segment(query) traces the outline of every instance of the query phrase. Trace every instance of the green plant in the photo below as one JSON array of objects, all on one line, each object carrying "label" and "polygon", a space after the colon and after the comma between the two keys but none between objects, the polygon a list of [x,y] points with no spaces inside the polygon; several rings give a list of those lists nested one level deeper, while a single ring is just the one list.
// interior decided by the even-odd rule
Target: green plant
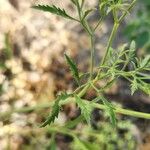
[{"label": "green plant", "polygon": [[[65,10],[57,7],[53,5],[52,6],[46,5],[39,5],[33,6],[33,8],[45,11],[71,20],[76,21],[81,24],[88,36],[91,42],[91,50],[90,67],[89,72],[85,73],[80,73],[77,66],[72,58],[66,54],[65,55],[66,60],[74,78],[78,85],[77,89],[71,93],[62,92],[62,93],[58,95],[55,101],[50,114],[46,120],[40,127],[44,127],[49,124],[55,121],[58,116],[62,106],[71,102],[75,102],[81,111],[81,115],[72,122],[73,126],[77,124],[82,120],[86,120],[89,125],[91,121],[91,113],[94,108],[102,109],[106,111],[109,115],[111,122],[114,127],[116,126],[116,119],[115,114],[118,113],[126,115],[148,119],[150,119],[150,114],[124,109],[114,105],[104,96],[105,91],[111,87],[117,80],[118,78],[122,77],[128,80],[131,84],[131,94],[134,94],[135,91],[139,89],[150,95],[150,84],[143,82],[147,79],[150,79],[150,76],[145,72],[150,71],[150,57],[149,55],[142,59],[135,56],[136,45],[134,41],[132,41],[129,47],[126,43],[120,48],[118,50],[114,50],[111,46],[116,35],[118,29],[121,23],[125,17],[130,11],[136,2],[136,0],[131,1],[115,0],[103,0],[99,1],[99,8],[100,16],[98,24],[94,27],[91,26],[87,20],[87,17],[96,9],[85,9],[84,5],[85,1],[83,0],[71,0],[71,2],[76,8],[78,12],[78,18],[73,17],[68,14]],[[105,20],[109,13],[112,13],[113,18],[114,22],[113,28],[107,43],[105,54],[102,59],[98,67],[95,67],[95,33],[97,29],[101,26],[101,22]],[[97,93],[97,97],[91,101],[85,100],[84,96],[89,89],[93,88]],[[76,136],[67,130],[67,124],[63,130],[65,133],[69,132],[70,136],[74,137],[75,141],[79,144],[80,142]],[[84,74],[89,74],[89,78],[87,80],[85,84],[82,79]],[[126,67],[129,63],[132,67],[132,70],[126,71]],[[106,83],[103,87],[98,84],[102,81]],[[84,146],[80,146],[84,149]]]},{"label": "green plant", "polygon": [[[123,150],[127,149],[130,150],[135,150],[137,145],[136,140],[136,139],[133,135],[130,130],[134,127],[133,125],[130,121],[120,120],[119,121],[116,127],[117,127],[115,131],[114,128],[112,128],[111,124],[105,121],[101,120],[100,122],[97,122],[97,126],[98,126],[96,130],[95,129],[90,127],[91,126],[84,125],[79,129],[81,130],[76,129],[72,130],[71,127],[72,126],[71,123],[64,126],[56,125],[51,125],[51,127],[49,128],[47,128],[50,133],[59,133],[69,136],[73,138],[68,144],[70,149],[73,150],[105,150],[103,149],[110,150],[120,149]],[[51,148],[56,148],[57,143],[54,139],[53,141],[53,134],[52,135],[51,144]],[[107,113],[103,113],[104,118],[106,119],[110,116],[107,115]]]},{"label": "green plant", "polygon": [[144,0],[142,1],[138,0],[137,6],[135,10],[136,15],[129,20],[128,19],[128,23],[124,31],[125,36],[130,40],[135,40],[137,44],[137,47],[143,50],[144,50],[149,53],[150,43],[150,32],[149,28],[150,24],[150,1],[148,0]]}]

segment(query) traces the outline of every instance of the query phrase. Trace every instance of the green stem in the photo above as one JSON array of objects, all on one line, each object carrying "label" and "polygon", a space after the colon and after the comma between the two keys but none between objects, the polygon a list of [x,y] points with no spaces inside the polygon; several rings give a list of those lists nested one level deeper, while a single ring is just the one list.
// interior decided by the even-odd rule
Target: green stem
[{"label": "green stem", "polygon": [[129,7],[128,7],[127,11],[125,11],[123,15],[119,18],[119,22],[123,22],[122,21],[127,14],[133,7],[137,0],[133,0]]},{"label": "green stem", "polygon": [[35,106],[27,107],[19,108],[17,109],[15,108],[11,110],[6,112],[0,113],[0,117],[1,119],[0,120],[4,120],[8,118],[12,113],[26,113],[37,110],[40,110],[44,108],[48,108],[52,106],[54,104],[52,103],[42,103],[44,104],[39,104]]},{"label": "green stem", "polygon": [[[128,8],[127,11],[125,11],[123,15],[118,19],[116,19],[118,20],[114,19],[115,21],[111,34],[109,38],[108,43],[106,48],[106,52],[104,56],[101,64],[104,65],[105,62],[108,54],[109,53],[109,49],[111,45],[115,35],[120,24],[126,15],[127,15],[128,11],[130,11],[136,2],[138,0],[133,0],[133,1]],[[98,76],[100,72],[101,71],[99,71]]]},{"label": "green stem", "polygon": [[[150,119],[150,114],[148,113],[140,112],[126,109],[115,107],[114,106],[114,110],[116,113],[126,115],[134,117],[146,119]],[[93,103],[93,107],[105,110],[106,108],[104,105],[96,103]]]},{"label": "green stem", "polygon": [[79,97],[85,96],[84,95],[90,87],[92,85],[88,84],[77,94]]},{"label": "green stem", "polygon": [[109,52],[110,47],[113,41],[115,35],[119,26],[118,22],[115,22],[110,36],[108,42],[106,49],[106,52],[102,60],[102,63],[101,63],[103,66],[105,62],[108,54]]},{"label": "green stem", "polygon": [[[48,108],[54,104],[52,103],[46,103],[44,104],[40,104],[33,107],[26,107],[19,109],[14,109],[10,111],[6,112],[0,114],[1,119],[9,116],[13,113],[15,112],[20,113],[26,113],[31,111],[36,110],[47,108]],[[130,110],[117,107],[114,106],[114,110],[116,113],[130,116],[139,118],[150,119],[150,114],[148,113],[141,112]],[[95,109],[96,108],[104,110],[106,109],[105,105],[101,104],[100,104],[93,102],[92,105]],[[70,102],[73,102],[73,99],[69,99],[65,101],[63,101],[62,105],[64,105]],[[84,100],[87,104],[92,102],[85,100]],[[84,92],[86,91],[82,91],[80,94],[80,97]]]},{"label": "green stem", "polygon": [[90,61],[91,59],[90,66],[90,80],[94,79],[93,78],[93,74],[94,66],[95,62],[94,64],[95,56],[95,51],[94,42],[94,38],[93,34],[90,38],[91,42],[91,57]]}]

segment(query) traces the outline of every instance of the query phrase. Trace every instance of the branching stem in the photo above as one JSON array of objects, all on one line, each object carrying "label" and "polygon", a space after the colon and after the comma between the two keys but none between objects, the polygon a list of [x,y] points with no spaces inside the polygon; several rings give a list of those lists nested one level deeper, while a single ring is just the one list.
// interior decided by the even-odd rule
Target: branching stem
[{"label": "branching stem", "polygon": [[[23,107],[25,108],[16,109],[6,112],[0,114],[0,117],[5,118],[6,116],[8,117],[13,113],[17,112],[22,113],[27,113],[34,110],[34,111],[37,110],[41,109],[48,108],[54,104],[52,103],[46,103],[44,104],[40,104],[33,107]],[[116,113],[130,116],[140,118],[146,119],[150,119],[150,114],[142,112],[135,111],[121,108],[117,107],[114,106],[114,110]],[[92,105],[95,109],[96,108],[104,110],[107,108],[102,104],[100,104],[93,102]],[[64,105],[70,102],[72,102],[75,100],[71,99],[72,100],[68,99],[62,104]],[[90,101],[86,100],[85,101],[87,104],[91,102]]]}]

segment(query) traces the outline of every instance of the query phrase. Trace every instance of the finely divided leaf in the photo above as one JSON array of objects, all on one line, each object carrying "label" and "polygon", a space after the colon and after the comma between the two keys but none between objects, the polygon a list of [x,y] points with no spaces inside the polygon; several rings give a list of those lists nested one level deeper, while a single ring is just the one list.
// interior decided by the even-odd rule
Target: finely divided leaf
[{"label": "finely divided leaf", "polygon": [[55,14],[59,16],[63,16],[62,17],[74,20],[74,18],[73,18],[67,14],[65,10],[55,6],[55,5],[50,6],[48,5],[34,5],[36,6],[32,6],[32,8],[44,11],[49,12],[53,14]]},{"label": "finely divided leaf", "polygon": [[138,81],[140,82],[139,87],[141,90],[150,96],[150,84],[148,83],[146,83],[139,79]]},{"label": "finely divided leaf", "polygon": [[81,115],[82,113],[83,115],[86,120],[89,125],[90,123],[91,117],[91,113],[92,109],[91,105],[84,102],[84,100],[82,100],[79,96],[75,95],[76,102],[81,111]]},{"label": "finely divided leaf", "polygon": [[61,93],[57,98],[52,108],[52,110],[50,114],[47,118],[46,121],[39,127],[44,127],[49,124],[49,125],[54,122],[56,118],[58,118],[59,113],[60,109],[60,104],[59,104],[61,100],[64,100],[71,96],[71,94],[63,93]]},{"label": "finely divided leaf", "polygon": [[106,110],[108,113],[110,117],[111,122],[114,127],[116,126],[116,119],[114,109],[115,109],[111,103],[107,101],[107,99],[103,97],[101,97],[102,100],[104,105],[106,106]]},{"label": "finely divided leaf", "polygon": [[80,84],[80,79],[78,69],[74,61],[66,54],[64,54],[67,62],[73,75],[73,76],[78,84],[79,86]]},{"label": "finely divided leaf", "polygon": [[49,125],[53,122],[54,122],[56,117],[57,119],[59,114],[60,108],[59,103],[60,99],[57,99],[54,104],[52,108],[52,112],[50,114],[47,118],[46,121],[39,127],[44,127],[49,124]]},{"label": "finely divided leaf", "polygon": [[147,67],[150,63],[150,55],[148,55],[141,61],[140,66],[142,68]]},{"label": "finely divided leaf", "polygon": [[134,78],[131,84],[131,95],[133,95],[138,88],[138,84],[136,78]]},{"label": "finely divided leaf", "polygon": [[134,78],[133,82],[131,84],[131,95],[135,94],[134,93],[138,88],[138,84],[135,78]]},{"label": "finely divided leaf", "polygon": [[129,59],[132,59],[134,57],[136,48],[136,44],[135,41],[132,41],[130,45],[129,52]]}]

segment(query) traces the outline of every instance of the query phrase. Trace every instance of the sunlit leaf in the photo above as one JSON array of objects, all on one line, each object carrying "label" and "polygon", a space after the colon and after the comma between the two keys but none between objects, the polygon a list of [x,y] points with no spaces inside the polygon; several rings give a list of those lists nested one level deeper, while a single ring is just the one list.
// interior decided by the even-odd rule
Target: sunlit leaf
[{"label": "sunlit leaf", "polygon": [[140,66],[141,68],[146,67],[150,62],[150,55],[148,55],[141,61]]}]

